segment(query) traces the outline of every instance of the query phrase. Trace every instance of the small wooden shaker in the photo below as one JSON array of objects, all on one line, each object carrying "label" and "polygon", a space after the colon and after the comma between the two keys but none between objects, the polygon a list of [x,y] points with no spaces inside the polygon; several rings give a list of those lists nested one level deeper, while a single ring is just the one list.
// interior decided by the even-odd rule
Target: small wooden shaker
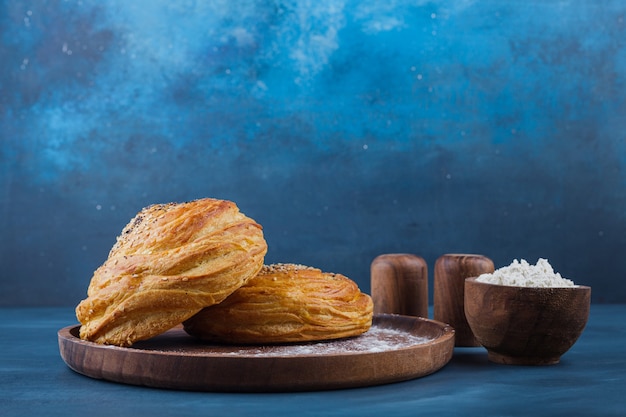
[{"label": "small wooden shaker", "polygon": [[479,276],[484,273],[494,273],[494,264],[492,260],[482,255],[470,254],[445,254],[436,260],[434,272],[434,288],[433,292],[434,316],[435,320],[451,325],[455,330],[455,347],[470,347],[481,346],[476,340],[470,328],[464,313],[464,287],[466,278]]},{"label": "small wooden shaker", "polygon": [[384,254],[375,258],[371,265],[371,293],[374,305],[374,313],[378,314],[382,313],[406,315],[428,318],[428,278],[427,265],[423,258],[410,254]]}]

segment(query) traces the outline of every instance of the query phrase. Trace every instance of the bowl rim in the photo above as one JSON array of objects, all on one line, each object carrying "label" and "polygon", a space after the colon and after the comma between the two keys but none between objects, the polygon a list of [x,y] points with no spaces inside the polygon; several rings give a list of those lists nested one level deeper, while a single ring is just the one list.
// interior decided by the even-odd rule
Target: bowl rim
[{"label": "bowl rim", "polygon": [[591,290],[591,287],[586,285],[580,285],[576,284],[575,286],[567,287],[560,286],[554,287],[542,287],[520,286],[506,285],[490,283],[483,282],[477,281],[478,276],[473,277],[468,277],[463,281],[474,283],[480,285],[496,287],[507,288],[522,290],[553,290],[570,290],[568,291],[577,290]]}]

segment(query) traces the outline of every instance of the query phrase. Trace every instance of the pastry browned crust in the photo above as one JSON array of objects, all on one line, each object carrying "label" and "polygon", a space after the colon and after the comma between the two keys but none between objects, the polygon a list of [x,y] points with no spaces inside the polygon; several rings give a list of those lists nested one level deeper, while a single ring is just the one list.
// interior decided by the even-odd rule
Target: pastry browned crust
[{"label": "pastry browned crust", "polygon": [[243,343],[241,344],[300,342],[334,339],[358,335],[367,331],[372,324],[373,302],[369,295],[361,293],[355,282],[340,274],[325,273],[316,268],[292,264],[265,265],[260,273],[219,304],[204,309],[184,323],[185,330],[191,335],[209,341],[225,343]]},{"label": "pastry browned crust", "polygon": [[81,324],[80,337],[98,343],[128,346],[161,333],[191,317],[202,309],[222,301],[260,271],[267,249],[261,226],[243,214],[233,202],[214,199],[201,199],[189,202],[152,205],[141,210],[122,231],[104,264],[95,271],[88,289],[88,297],[77,306],[76,315]]}]

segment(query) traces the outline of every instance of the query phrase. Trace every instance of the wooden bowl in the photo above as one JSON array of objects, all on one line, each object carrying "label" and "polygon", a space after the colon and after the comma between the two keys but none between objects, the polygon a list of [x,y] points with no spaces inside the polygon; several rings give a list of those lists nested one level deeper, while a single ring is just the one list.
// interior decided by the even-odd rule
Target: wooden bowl
[{"label": "wooden bowl", "polygon": [[591,287],[581,286],[561,288],[514,287],[478,282],[474,277],[465,279],[464,310],[469,326],[479,343],[487,349],[489,361],[497,363],[516,365],[545,365],[558,363],[562,355],[572,347],[584,330],[589,316],[590,307]]}]

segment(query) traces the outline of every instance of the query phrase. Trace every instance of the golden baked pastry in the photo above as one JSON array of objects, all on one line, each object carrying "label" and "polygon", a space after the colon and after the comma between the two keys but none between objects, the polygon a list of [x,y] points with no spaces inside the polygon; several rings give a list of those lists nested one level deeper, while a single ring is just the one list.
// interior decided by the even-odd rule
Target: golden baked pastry
[{"label": "golden baked pastry", "polygon": [[125,226],[110,252],[107,260],[95,271],[88,288],[88,297],[77,306],[76,315],[81,324],[80,337],[98,343],[129,346],[136,341],[150,338],[163,332],[189,318],[204,308],[220,302],[258,273],[262,267],[267,248],[261,226],[243,214],[233,202],[214,199],[201,199],[189,202],[152,205],[143,209]]},{"label": "golden baked pastry", "polygon": [[316,268],[292,264],[265,265],[260,273],[250,280],[221,303],[204,309],[184,323],[184,328],[190,335],[213,342],[251,344],[256,343],[260,344],[315,341],[341,338],[358,335],[367,331],[371,327],[373,312],[373,302],[369,295],[361,293],[356,283],[343,275],[323,272]]}]

